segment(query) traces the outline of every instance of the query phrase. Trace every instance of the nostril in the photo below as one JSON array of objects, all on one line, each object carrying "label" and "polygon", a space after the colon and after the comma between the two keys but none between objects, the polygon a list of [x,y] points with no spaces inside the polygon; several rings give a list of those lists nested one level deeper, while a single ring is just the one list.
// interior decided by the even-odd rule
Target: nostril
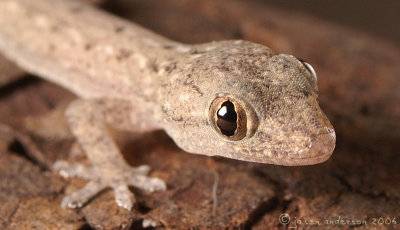
[{"label": "nostril", "polygon": [[325,127],[325,129],[329,135],[331,135],[332,138],[335,142],[336,140],[336,134],[334,129],[333,128]]},{"label": "nostril", "polygon": [[332,154],[336,144],[336,134],[333,128],[327,127],[325,127],[323,132],[322,132],[318,134],[311,135],[309,141],[305,141],[304,143],[310,150],[311,155],[315,156],[324,155],[328,155]]},{"label": "nostril", "polygon": [[317,143],[321,152],[322,153],[327,154],[331,154],[333,151],[335,147],[336,143],[336,134],[334,130],[334,129],[326,127],[325,129],[327,132],[323,134],[320,134],[318,139],[318,143]]}]

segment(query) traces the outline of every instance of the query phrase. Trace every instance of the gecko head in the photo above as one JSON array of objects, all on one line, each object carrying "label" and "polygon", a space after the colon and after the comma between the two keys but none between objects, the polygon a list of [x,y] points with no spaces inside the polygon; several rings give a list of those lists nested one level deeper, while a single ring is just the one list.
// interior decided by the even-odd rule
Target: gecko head
[{"label": "gecko head", "polygon": [[[330,122],[320,108],[317,101],[318,93],[316,73],[310,64],[293,56],[284,54],[274,55],[270,49],[264,46],[244,41],[214,43],[202,49],[203,53],[197,51],[195,61],[191,61],[182,68],[178,67],[177,81],[170,87],[166,87],[172,96],[175,108],[169,108],[169,117],[174,117],[166,129],[178,145],[189,152],[207,155],[216,155],[246,161],[284,165],[309,165],[319,163],[328,159],[334,150],[336,139],[335,132]],[[185,77],[179,81],[180,75]]]}]

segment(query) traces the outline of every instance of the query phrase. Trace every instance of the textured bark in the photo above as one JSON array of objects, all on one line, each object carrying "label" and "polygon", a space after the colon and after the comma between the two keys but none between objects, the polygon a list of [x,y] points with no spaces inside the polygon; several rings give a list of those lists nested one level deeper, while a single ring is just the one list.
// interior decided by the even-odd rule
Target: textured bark
[{"label": "textured bark", "polygon": [[28,76],[0,58],[0,79],[19,79],[11,84],[4,83],[12,80],[5,80],[0,83],[0,122],[11,126],[13,130],[0,125],[0,229],[79,229],[139,229],[145,226],[156,226],[160,228],[207,228],[220,229],[240,227],[250,229],[287,228],[278,221],[281,214],[287,213],[292,220],[289,225],[307,228],[313,223],[315,228],[332,228],[349,229],[355,227],[362,229],[377,228],[383,219],[382,229],[394,229],[400,225],[400,159],[398,155],[400,147],[400,65],[400,47],[357,31],[320,21],[302,14],[284,12],[270,8],[260,3],[229,0],[214,1],[210,0],[172,1],[105,1],[101,7],[139,23],[172,39],[190,43],[227,39],[244,39],[265,44],[277,52],[290,53],[307,60],[316,70],[319,78],[320,104],[332,122],[337,132],[337,147],[331,159],[319,165],[303,167],[286,167],[248,163],[218,158],[210,158],[186,153],[175,146],[164,132],[149,133],[143,136],[115,132],[115,136],[126,158],[132,165],[149,164],[153,167],[152,175],[166,180],[168,188],[167,192],[148,194],[137,190],[137,203],[132,213],[115,206],[112,191],[104,191],[88,205],[77,211],[61,209],[59,205],[64,194],[84,185],[84,181],[78,179],[64,180],[46,169],[47,163],[36,154],[30,145],[34,143],[50,162],[61,158],[73,161],[85,161],[68,130],[63,115],[63,108],[73,97],[70,93],[49,83]]}]

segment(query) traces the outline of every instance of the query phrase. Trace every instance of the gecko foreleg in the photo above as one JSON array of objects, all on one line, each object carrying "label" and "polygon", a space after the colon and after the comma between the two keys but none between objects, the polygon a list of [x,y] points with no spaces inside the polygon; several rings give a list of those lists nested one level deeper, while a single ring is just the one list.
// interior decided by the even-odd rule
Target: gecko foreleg
[{"label": "gecko foreleg", "polygon": [[[130,117],[133,108],[131,103],[127,101],[107,99],[108,100],[83,100],[79,99],[70,104],[66,112],[66,116],[71,130],[73,134],[77,139],[92,164],[90,167],[78,164],[69,164],[64,161],[57,161],[54,166],[54,170],[59,170],[61,175],[65,177],[78,177],[86,179],[90,181],[85,187],[65,197],[62,202],[62,206],[71,208],[80,207],[100,191],[110,186],[114,191],[117,204],[130,210],[135,201],[134,196],[127,187],[131,185],[149,191],[157,191],[167,189],[165,184],[160,178],[153,178],[146,176],[150,169],[148,166],[132,167],[126,163],[115,143],[107,131],[105,124],[116,127],[133,130],[136,125]],[[144,130],[142,125],[139,131]]]}]

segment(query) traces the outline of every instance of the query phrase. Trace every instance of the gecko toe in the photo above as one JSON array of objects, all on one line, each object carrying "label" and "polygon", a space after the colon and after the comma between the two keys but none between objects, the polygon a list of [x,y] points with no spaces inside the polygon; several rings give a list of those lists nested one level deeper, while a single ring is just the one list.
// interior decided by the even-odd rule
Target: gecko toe
[{"label": "gecko toe", "polygon": [[166,189],[166,185],[164,181],[162,179],[158,178],[153,178],[145,176],[139,175],[138,175],[130,178],[129,184],[130,184],[138,188],[142,189],[146,191],[152,192],[159,191],[165,191]]},{"label": "gecko toe", "polygon": [[68,207],[69,208],[79,208],[83,206],[86,203],[94,196],[100,192],[101,190],[105,188],[105,186],[98,182],[91,181],[87,184],[86,184],[84,188],[80,189],[65,197],[64,198],[61,203],[61,207],[64,208]]},{"label": "gecko toe", "polygon": [[53,169],[53,171],[59,171],[59,173],[62,177],[66,178],[77,177],[85,179],[90,179],[90,175],[94,174],[92,168],[81,164],[71,164],[65,161],[61,160],[54,162]]},{"label": "gecko toe", "polygon": [[133,170],[132,174],[134,174],[147,175],[150,171],[150,166],[146,165],[141,165],[141,166],[133,168]]},{"label": "gecko toe", "polygon": [[133,193],[129,190],[128,186],[121,184],[122,185],[115,186],[113,187],[115,196],[115,200],[118,206],[122,207],[128,210],[131,210],[132,207],[135,202],[135,197]]}]

